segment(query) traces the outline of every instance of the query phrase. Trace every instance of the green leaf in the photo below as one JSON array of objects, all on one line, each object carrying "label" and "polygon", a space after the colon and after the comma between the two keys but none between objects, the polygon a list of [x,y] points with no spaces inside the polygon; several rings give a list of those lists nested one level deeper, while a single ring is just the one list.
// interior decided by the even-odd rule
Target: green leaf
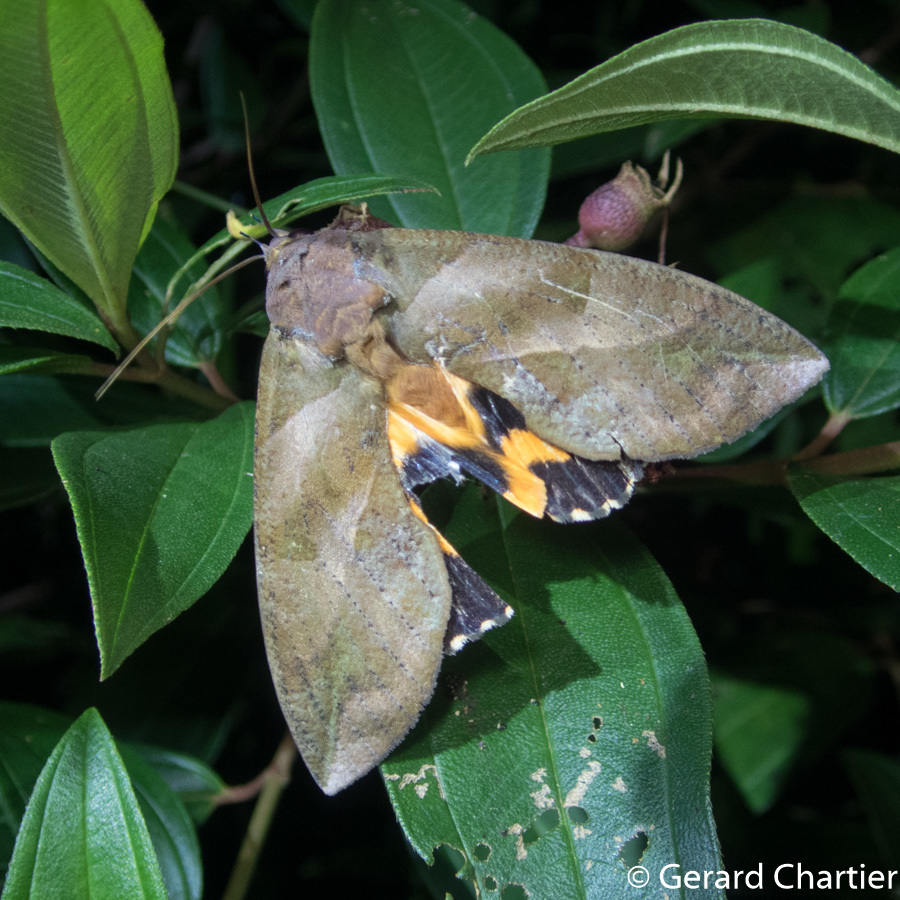
[{"label": "green leaf", "polygon": [[165,396],[146,385],[122,382],[98,404],[93,396],[99,381],[85,378],[70,378],[36,374],[11,374],[0,378],[0,447],[36,447],[49,445],[51,440],[63,432],[104,427],[108,425],[132,425],[149,421],[158,422],[208,417],[209,412],[188,402]]},{"label": "green leaf", "polygon": [[[162,219],[157,219],[141,248],[134,265],[134,277],[129,290],[129,309],[132,323],[143,335],[155,327],[164,314],[164,305],[169,281],[182,265],[196,254],[196,250],[180,229]],[[167,339],[165,357],[171,364],[195,367],[215,358],[221,349],[222,324],[225,313],[224,301],[216,286],[208,289],[182,312]],[[198,262],[187,269],[187,276],[192,281],[199,279],[205,272],[205,266]]]},{"label": "green leaf", "polygon": [[95,313],[45,279],[14,264],[0,261],[0,326],[38,330],[72,337],[99,344],[114,352],[118,352],[118,345]]},{"label": "green leaf", "polygon": [[11,857],[15,841],[30,795],[43,767],[62,735],[71,723],[70,719],[53,712],[29,705],[0,702],[0,867],[4,868]]},{"label": "green leaf", "polygon": [[668,119],[739,118],[767,119],[817,127],[900,152],[900,92],[852,55],[810,32],[768,20],[750,19],[692,24],[637,44],[555,91],[515,111],[489,131],[470,151],[469,160],[482,153],[550,145],[597,133]]},{"label": "green leaf", "polygon": [[[196,833],[186,809],[191,808],[205,819],[214,807],[213,797],[226,787],[215,772],[194,757],[140,744],[116,742],[140,805],[161,867],[169,898],[195,898],[202,894],[202,871]],[[40,773],[56,745],[71,724],[70,719],[35,706],[0,702],[0,860],[5,861],[11,857],[14,842],[28,799]]]},{"label": "green leaf", "polygon": [[53,442],[54,458],[70,498],[90,584],[102,677],[108,677],[142,642],[202,596],[224,571],[251,526],[253,403],[236,404],[209,422],[149,426],[129,431],[88,431],[63,434]]},{"label": "green leaf", "polygon": [[101,427],[104,423],[88,406],[72,396],[69,390],[68,380],[42,375],[13,374],[0,378],[0,420],[3,424],[0,439],[5,447],[32,447],[46,445],[61,432],[84,428]]},{"label": "green leaf", "polygon": [[310,42],[310,77],[312,96],[329,159],[338,174],[403,171],[423,179],[439,190],[441,196],[391,197],[389,203],[372,203],[375,214],[412,227],[460,229],[530,237],[542,208],[549,166],[549,153],[540,150],[481,162],[467,169],[463,163],[468,146],[493,123],[546,89],[542,76],[517,45],[495,27],[454,0],[424,0],[414,3],[377,0],[363,4],[350,0],[321,0],[315,11]]},{"label": "green leaf", "polygon": [[841,755],[866,814],[872,834],[885,866],[896,866],[897,849],[900,844],[900,763],[895,759],[879,753],[861,750],[850,750]]},{"label": "green leaf", "polygon": [[715,831],[708,799],[711,729],[709,685],[700,646],[672,586],[646,550],[612,518],[596,526],[559,528],[518,516],[502,531],[475,489],[467,490],[446,533],[472,564],[509,598],[517,611],[512,621],[445,662],[440,685],[419,726],[382,768],[398,817],[415,849],[428,860],[434,847],[446,843],[465,855],[465,875],[474,877],[480,892],[517,883],[531,897],[620,898],[628,895],[627,866],[641,862],[656,880],[663,865],[678,859],[686,869],[719,869]]},{"label": "green leaf", "polygon": [[93,371],[94,363],[89,357],[76,354],[70,354],[42,348],[0,344],[0,375],[26,371],[52,373],[87,374]]},{"label": "green leaf", "polygon": [[0,95],[0,144],[4,149],[4,163],[0,170],[0,210],[55,264],[83,289],[120,334],[128,331],[125,304],[132,263],[158,203],[174,179],[178,148],[176,113],[162,54],[162,39],[144,6],[137,0],[0,0],[0,75],[5,88]]},{"label": "green leaf", "polygon": [[[434,188],[420,179],[378,175],[358,175],[354,176],[334,176],[313,180],[290,190],[263,204],[263,210],[273,227],[283,227],[305,216],[317,211],[342,204],[355,202],[384,194],[408,192],[412,193],[433,192]],[[265,226],[260,224],[256,213],[247,213],[237,218],[246,235],[262,239],[267,233]],[[205,254],[219,246],[231,243],[234,239],[226,228],[219,232],[205,243],[198,253]]]},{"label": "green leaf", "polygon": [[207,820],[217,806],[217,799],[227,787],[215,771],[200,760],[193,756],[143,744],[130,744],[131,748],[145,760],[177,795],[194,822],[201,824]]},{"label": "green leaf", "polygon": [[819,474],[796,464],[788,469],[788,477],[790,488],[806,513],[824,532],[864,568],[896,591],[900,589],[900,476],[851,479]]},{"label": "green leaf", "polygon": [[[843,283],[861,261],[900,244],[900,210],[870,197],[800,197],[791,198],[710,248],[709,254],[721,271],[731,273],[747,265],[767,265],[773,268],[768,274],[771,303],[765,307],[784,318],[805,334],[817,333],[807,329],[805,320],[798,318],[796,306],[804,300],[802,292],[809,294],[811,287],[830,302],[836,299]],[[754,295],[749,298],[758,303],[765,299]],[[804,318],[812,322],[810,312]],[[736,290],[736,282],[729,285]]]},{"label": "green leaf", "polygon": [[276,3],[285,15],[293,21],[296,27],[308,32],[310,28],[313,15],[317,0],[276,0]]},{"label": "green leaf", "polygon": [[130,778],[156,854],[169,900],[198,900],[202,896],[203,874],[199,844],[193,823],[184,806],[168,784],[142,754],[123,744],[118,748]]},{"label": "green leaf", "polygon": [[805,695],[789,688],[721,676],[713,677],[714,717],[715,724],[714,735],[717,758],[736,784],[749,808],[758,814],[768,810],[778,797],[790,772],[790,768],[808,734],[809,702]]},{"label": "green leaf", "polygon": [[900,407],[900,275],[900,246],[863,265],[845,282],[840,291],[838,304],[833,309],[828,329],[828,354],[832,367],[824,382],[825,400],[830,412],[852,418],[871,416]]},{"label": "green leaf", "polygon": [[804,627],[790,627],[783,622],[778,630],[759,631],[751,643],[743,637],[721,651],[729,670],[712,670],[715,755],[737,787],[748,807],[757,815],[771,808],[782,794],[793,771],[807,770],[867,712],[873,693],[875,670],[869,658],[849,638]]},{"label": "green leaf", "polygon": [[166,891],[150,838],[127,774],[109,732],[95,709],[89,709],[75,722],[58,743],[35,784],[18,836],[3,896],[4,900],[15,900],[39,897],[43,900],[106,897],[166,898]]}]

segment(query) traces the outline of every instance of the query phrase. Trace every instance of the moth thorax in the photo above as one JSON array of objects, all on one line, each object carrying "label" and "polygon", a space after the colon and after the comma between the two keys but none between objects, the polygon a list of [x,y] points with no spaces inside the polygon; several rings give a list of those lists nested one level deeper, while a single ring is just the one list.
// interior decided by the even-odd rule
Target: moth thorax
[{"label": "moth thorax", "polygon": [[334,358],[343,355],[345,348],[363,339],[371,322],[373,311],[385,305],[387,298],[384,288],[357,275],[354,266],[356,255],[349,243],[330,240],[327,234],[300,237],[282,250],[268,277],[266,307],[270,322],[285,333],[296,334],[312,339],[322,354]]},{"label": "moth thorax", "polygon": [[372,319],[363,339],[346,348],[346,357],[354,365],[385,383],[392,381],[400,370],[408,365],[406,361],[388,341],[383,328],[378,319]]}]

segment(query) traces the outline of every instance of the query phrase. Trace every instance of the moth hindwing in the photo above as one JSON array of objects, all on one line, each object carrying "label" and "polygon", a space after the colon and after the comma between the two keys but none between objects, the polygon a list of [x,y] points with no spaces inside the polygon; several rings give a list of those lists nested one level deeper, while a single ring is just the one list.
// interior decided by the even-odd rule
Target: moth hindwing
[{"label": "moth hindwing", "polygon": [[729,291],[677,270],[617,255],[530,240],[451,232],[397,229],[346,208],[331,226],[313,235],[275,237],[267,250],[267,310],[271,324],[260,371],[255,470],[255,528],[260,607],[270,667],[283,710],[305,762],[326,794],[341,790],[382,761],[412,727],[432,695],[442,656],[510,617],[511,611],[425,519],[413,488],[437,477],[474,475],[530,513],[569,522],[601,517],[627,501],[647,462],[692,457],[739,437],[820,380],[828,363],[815,347],[779,319]]}]

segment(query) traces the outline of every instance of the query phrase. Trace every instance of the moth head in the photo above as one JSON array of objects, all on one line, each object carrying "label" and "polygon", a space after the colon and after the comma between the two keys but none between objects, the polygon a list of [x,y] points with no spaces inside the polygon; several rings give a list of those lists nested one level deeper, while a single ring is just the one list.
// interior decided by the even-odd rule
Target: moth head
[{"label": "moth head", "polygon": [[272,325],[286,335],[311,339],[322,354],[333,359],[343,356],[346,347],[364,338],[371,323],[374,311],[386,305],[390,298],[383,286],[359,276],[356,264],[358,256],[347,233],[340,230],[326,230],[312,235],[277,237],[270,243],[267,258],[269,269],[266,294],[266,311]]}]

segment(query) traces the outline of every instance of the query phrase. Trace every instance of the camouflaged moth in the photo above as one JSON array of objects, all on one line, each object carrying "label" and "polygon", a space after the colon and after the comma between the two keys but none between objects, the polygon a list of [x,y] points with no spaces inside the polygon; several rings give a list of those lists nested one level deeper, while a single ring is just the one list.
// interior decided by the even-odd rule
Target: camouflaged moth
[{"label": "camouflaged moth", "polygon": [[693,457],[739,437],[817,383],[829,365],[821,352],[788,325],[738,295],[680,271],[625,256],[531,240],[465,233],[394,228],[360,210],[345,208],[332,225],[310,236],[277,232],[265,252],[268,273],[266,303],[271,326],[260,369],[255,468],[255,530],[260,608],[270,667],[283,711],[306,764],[324,791],[333,795],[379,764],[409,731],[432,696],[442,656],[508,619],[512,612],[426,520],[412,489],[438,477],[472,474],[531,514],[564,522],[597,519],[626,503],[647,462]]}]

